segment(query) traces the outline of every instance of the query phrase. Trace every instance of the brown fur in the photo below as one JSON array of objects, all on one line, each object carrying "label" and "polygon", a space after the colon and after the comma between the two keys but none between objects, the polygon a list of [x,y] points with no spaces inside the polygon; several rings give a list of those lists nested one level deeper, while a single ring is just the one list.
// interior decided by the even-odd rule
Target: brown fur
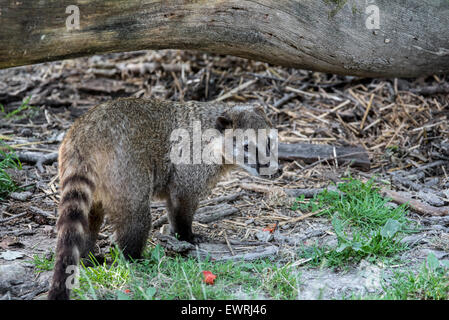
[{"label": "brown fur", "polygon": [[129,99],[116,100],[96,106],[76,121],[66,135],[59,150],[59,174],[61,186],[61,198],[57,225],[58,231],[55,271],[48,299],[69,299],[70,290],[66,286],[68,265],[78,265],[80,257],[84,257],[93,247],[105,214],[114,227],[117,242],[125,257],[140,258],[151,227],[150,202],[154,196],[166,199],[170,225],[173,233],[178,234],[181,240],[193,241],[192,220],[200,199],[208,194],[223,173],[234,166],[197,164],[175,165],[170,161],[170,134],[174,129],[189,128],[192,120],[201,120],[202,130],[209,128],[222,129],[226,127],[264,129],[272,126],[261,108],[235,108],[219,103],[205,103],[191,102],[183,104],[155,100]]}]

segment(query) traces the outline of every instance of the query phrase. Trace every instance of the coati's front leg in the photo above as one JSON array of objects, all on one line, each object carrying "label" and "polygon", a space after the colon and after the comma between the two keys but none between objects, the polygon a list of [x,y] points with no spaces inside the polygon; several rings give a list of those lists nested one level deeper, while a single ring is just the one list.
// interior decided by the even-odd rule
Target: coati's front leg
[{"label": "coati's front leg", "polygon": [[180,195],[175,192],[171,192],[170,196],[167,200],[167,205],[168,217],[171,229],[172,234],[178,237],[179,240],[191,242],[191,243],[195,242],[195,235],[193,234],[192,227],[193,216],[197,209],[199,203],[198,198],[191,195],[189,196],[184,196]]}]

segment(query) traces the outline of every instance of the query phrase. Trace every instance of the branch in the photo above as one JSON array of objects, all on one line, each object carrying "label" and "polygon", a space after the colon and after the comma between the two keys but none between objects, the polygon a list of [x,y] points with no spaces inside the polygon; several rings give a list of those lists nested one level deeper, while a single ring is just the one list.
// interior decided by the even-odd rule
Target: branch
[{"label": "branch", "polygon": [[358,0],[354,6],[335,7],[334,1],[284,0],[242,1],[232,0],[187,1],[163,0],[146,1],[130,0],[62,0],[18,1],[0,0],[0,69],[5,68],[104,53],[151,49],[193,49],[211,53],[227,54],[288,67],[368,77],[412,77],[449,72],[449,18],[447,1],[435,1],[422,4],[422,0],[392,1],[380,0],[375,3],[379,10],[381,25],[375,31],[366,26],[370,16],[364,13],[370,4]]}]

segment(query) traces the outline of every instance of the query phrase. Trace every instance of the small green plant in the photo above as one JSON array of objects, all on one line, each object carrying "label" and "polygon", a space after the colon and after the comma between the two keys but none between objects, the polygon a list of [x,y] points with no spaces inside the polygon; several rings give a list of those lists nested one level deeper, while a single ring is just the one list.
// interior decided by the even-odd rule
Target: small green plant
[{"label": "small green plant", "polygon": [[264,269],[268,276],[262,277],[267,280],[264,283],[264,287],[269,294],[275,299],[298,299],[298,288],[300,284],[299,279],[298,280],[299,275],[288,268],[284,267],[278,268],[277,267],[273,269],[269,268]]},{"label": "small green plant", "polygon": [[21,105],[16,109],[12,111],[8,112],[6,112],[4,107],[1,103],[0,106],[0,112],[4,114],[4,118],[7,119],[11,119],[20,120],[27,117],[32,117],[36,116],[39,110],[39,109],[35,107],[28,104],[31,98],[32,97],[27,97],[29,98],[24,99]]},{"label": "small green plant", "polygon": [[331,18],[333,17],[346,5],[347,1],[348,0],[324,0],[325,3],[329,5],[334,5],[335,7],[333,8],[329,14],[329,18]]},{"label": "small green plant", "polygon": [[407,211],[405,206],[400,206],[393,208],[387,204],[389,200],[382,197],[372,179],[365,183],[348,177],[344,183],[339,184],[336,191],[330,191],[326,190],[307,202],[303,197],[297,199],[292,208],[293,210],[312,211],[322,210],[320,215],[328,216],[331,220],[333,230],[337,238],[337,246],[332,248],[328,246],[322,247],[314,246],[310,248],[301,248],[300,253],[301,257],[309,259],[311,264],[317,265],[340,266],[348,262],[357,262],[363,259],[387,257],[406,249],[406,246],[399,241],[402,234],[412,231],[409,220],[405,216]]},{"label": "small green plant", "polygon": [[433,253],[429,254],[425,263],[423,263],[418,273],[407,271],[396,272],[392,280],[388,286],[384,287],[385,293],[382,298],[385,299],[395,299],[403,300],[407,299],[432,300],[445,300],[449,299],[449,260],[445,260],[439,261]]},{"label": "small green plant", "polygon": [[74,290],[79,295],[81,299],[87,299],[89,296],[93,299],[98,299],[99,295],[103,299],[113,298],[120,290],[122,288],[130,281],[131,274],[130,267],[130,263],[126,261],[119,250],[116,248],[111,250],[109,255],[112,259],[112,263],[107,264],[106,261],[101,264],[90,254],[90,262],[93,266],[86,267],[82,261],[81,262],[79,288]]},{"label": "small green plant", "polygon": [[[22,167],[21,163],[16,154],[4,143],[0,139],[0,200],[2,200],[8,196],[12,192],[19,190],[19,188],[14,182],[11,177],[6,170],[9,169],[21,169]],[[4,152],[5,149],[11,151],[9,152]]]},{"label": "small green plant", "polygon": [[425,261],[417,271],[406,270],[404,271],[397,271],[387,279],[383,278],[383,293],[379,294],[371,294],[364,296],[357,294],[353,294],[342,298],[344,299],[355,300],[442,300],[449,300],[449,260],[438,260],[433,253],[430,253]]},{"label": "small green plant", "polygon": [[33,254],[33,260],[29,262],[35,265],[36,271],[37,272],[49,271],[53,270],[55,261],[53,253],[49,259],[46,255],[39,255],[35,254],[34,256]]}]

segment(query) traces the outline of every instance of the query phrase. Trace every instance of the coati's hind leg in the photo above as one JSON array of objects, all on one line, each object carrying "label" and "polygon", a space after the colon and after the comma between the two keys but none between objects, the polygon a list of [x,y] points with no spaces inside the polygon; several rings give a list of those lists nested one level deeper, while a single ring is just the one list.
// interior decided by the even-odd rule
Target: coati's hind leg
[{"label": "coati's hind leg", "polygon": [[87,259],[90,251],[94,255],[95,244],[102,224],[104,219],[104,210],[101,203],[94,203],[91,208],[88,215],[88,229],[86,237],[85,247],[81,256]]},{"label": "coati's hind leg", "polygon": [[196,240],[192,230],[192,224],[194,213],[196,212],[198,205],[198,198],[191,195],[189,196],[184,196],[172,191],[167,199],[167,205],[168,217],[171,229],[172,234],[178,237],[179,240],[187,241],[192,243]]},{"label": "coati's hind leg", "polygon": [[111,214],[113,226],[114,224],[116,241],[125,258],[140,259],[143,250],[146,244],[151,226],[150,203],[149,199],[145,201],[139,201],[128,199],[128,201],[124,201],[111,210],[116,211]]}]

